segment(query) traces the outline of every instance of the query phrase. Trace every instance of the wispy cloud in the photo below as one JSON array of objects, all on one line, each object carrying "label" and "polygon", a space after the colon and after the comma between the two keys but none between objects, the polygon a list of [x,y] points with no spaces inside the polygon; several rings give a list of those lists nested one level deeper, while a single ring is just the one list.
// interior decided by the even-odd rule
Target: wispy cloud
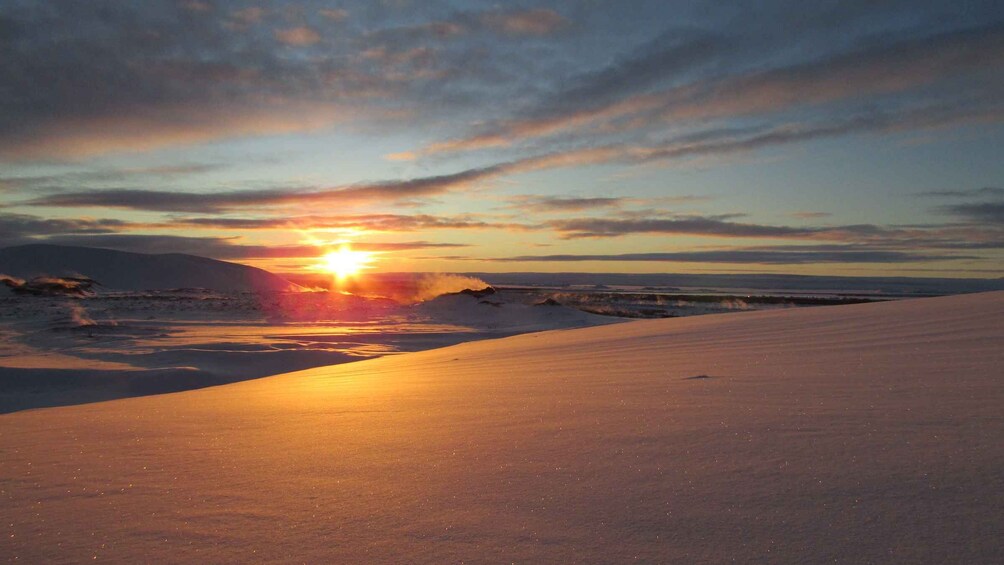
[{"label": "wispy cloud", "polygon": [[953,198],[970,198],[993,197],[1004,197],[1004,188],[996,187],[982,187],[974,189],[950,190],[930,191],[918,193],[919,196]]},{"label": "wispy cloud", "polygon": [[[60,235],[37,239],[24,240],[17,243],[42,243],[105,248],[144,253],[183,253],[229,260],[301,258],[315,258],[323,254],[326,249],[323,245],[263,245],[243,243],[241,239],[234,237],[197,237],[170,235],[131,234],[104,234],[100,235]],[[447,249],[468,247],[466,244],[419,241],[404,242],[353,242],[353,248],[358,250],[380,252],[410,251],[428,249]]]},{"label": "wispy cloud", "polygon": [[12,245],[17,244],[32,236],[63,234],[105,234],[117,232],[136,226],[136,223],[113,219],[72,218],[68,219],[45,218],[24,214],[0,214],[0,245]]},{"label": "wispy cloud", "polygon": [[252,6],[242,9],[236,10],[230,15],[237,21],[243,24],[248,25],[257,23],[267,14],[263,8],[256,6]]},{"label": "wispy cloud", "polygon": [[892,251],[870,250],[852,250],[840,248],[829,250],[816,248],[804,251],[788,249],[772,250],[768,248],[709,251],[664,252],[650,253],[526,255],[493,259],[500,262],[583,262],[587,261],[610,262],[651,262],[696,263],[759,264],[788,265],[823,263],[909,263],[942,260],[955,260],[976,258],[971,256],[937,255]]},{"label": "wispy cloud", "polygon": [[[0,50],[5,54],[0,69],[0,159],[76,159],[112,152],[135,152],[228,138],[308,131],[338,123],[344,118],[396,114],[384,106],[378,114],[365,111],[386,102],[373,94],[389,92],[401,84],[360,65],[338,46],[309,59],[290,56],[284,46],[308,47],[324,38],[324,28],[299,25],[282,27],[249,43],[247,26],[264,20],[264,10],[252,7],[225,13],[208,4],[205,10],[193,10],[179,3],[127,4],[98,0],[84,3],[17,3],[0,6],[4,30],[0,37]],[[337,25],[326,17],[325,25]]]},{"label": "wispy cloud", "polygon": [[32,206],[65,207],[102,207],[157,211],[204,213],[217,213],[227,210],[261,206],[302,205],[313,203],[348,203],[381,200],[390,201],[434,195],[496,177],[511,169],[512,164],[501,164],[448,174],[397,181],[387,181],[357,184],[325,189],[280,188],[209,193],[190,193],[171,191],[117,189],[85,191],[57,194],[32,199],[23,203]]},{"label": "wispy cloud", "polygon": [[336,124],[346,110],[336,105],[307,105],[288,99],[276,99],[261,105],[223,105],[160,107],[132,115],[103,115],[79,116],[40,123],[30,130],[22,131],[17,139],[0,135],[0,159],[16,160],[35,159],[77,160],[107,153],[124,152],[128,153],[148,151],[171,146],[197,144],[229,137],[272,135],[316,130]]},{"label": "wispy cloud", "polygon": [[318,14],[327,19],[338,22],[346,20],[349,16],[349,11],[345,9],[333,8],[326,8],[318,10]]},{"label": "wispy cloud", "polygon": [[322,39],[320,35],[315,29],[305,26],[296,27],[277,30],[275,32],[276,39],[282,43],[293,46],[308,46],[316,43]]},{"label": "wispy cloud", "polygon": [[871,110],[831,119],[785,122],[767,126],[725,128],[702,131],[696,134],[683,134],[654,143],[640,144],[623,143],[571,149],[524,158],[498,166],[494,171],[500,175],[538,170],[609,163],[628,164],[677,161],[696,158],[720,158],[774,147],[854,134],[884,134],[923,129],[933,129],[975,123],[992,123],[1004,121],[1004,104],[1000,99],[988,100],[979,95],[968,103],[932,104],[889,110]]},{"label": "wispy cloud", "polygon": [[541,36],[551,34],[568,24],[567,20],[555,11],[548,9],[530,9],[528,10],[494,11],[486,12],[477,16],[478,20],[487,28],[503,34]]},{"label": "wispy cloud", "polygon": [[809,228],[738,223],[703,217],[681,217],[666,219],[660,218],[638,219],[582,218],[550,221],[550,226],[567,238],[583,238],[614,237],[632,234],[657,234],[700,235],[722,237],[738,237],[787,238],[813,236],[820,233],[821,228]]},{"label": "wispy cloud", "polygon": [[943,212],[961,217],[972,222],[983,224],[990,224],[1004,226],[1004,201],[990,202],[971,203],[952,205],[941,208]]},{"label": "wispy cloud", "polygon": [[[939,224],[910,228],[867,224],[796,226],[762,224],[731,221],[730,216],[693,216],[647,217],[643,215],[629,218],[601,217],[574,218],[548,221],[545,225],[564,239],[597,238],[613,238],[641,235],[681,235],[740,240],[745,239],[780,239],[798,241],[839,242],[868,245],[886,250],[914,251],[936,249],[1004,249],[1004,230],[999,230],[999,209],[991,207],[981,208],[967,211],[975,222],[971,225]],[[804,244],[799,250],[806,251]]]},{"label": "wispy cloud", "polygon": [[659,122],[748,116],[890,93],[900,92],[960,76],[1004,66],[1004,24],[994,24],[930,36],[884,43],[764,71],[757,70],[720,78],[703,78],[668,89],[635,94],[625,93],[625,89],[638,89],[675,72],[691,69],[735,48],[726,39],[698,33],[677,35],[673,41],[659,40],[614,65],[581,78],[578,84],[530,111],[528,117],[489,124],[472,136],[433,143],[423,150],[424,154],[496,147],[606,121],[636,116],[627,126],[642,129]]},{"label": "wispy cloud", "polygon": [[[941,10],[910,5],[914,18],[928,25],[902,32],[902,6],[892,5],[860,10],[850,5],[802,17],[784,44],[763,32],[791,17],[783,2],[768,2],[737,19],[731,10],[675,8],[682,14],[652,39],[613,55],[597,46],[602,58],[578,35],[604,19],[618,16],[618,7],[595,7],[595,18],[572,6],[453,11],[417,4],[406,18],[385,7],[355,10],[349,23],[347,8],[280,9],[272,5],[224,9],[222,4],[166,2],[151,6],[97,1],[80,3],[9,3],[0,9],[5,31],[0,37],[4,59],[0,67],[0,158],[8,160],[82,158],[111,152],[142,151],[230,138],[310,131],[349,121],[371,125],[409,115],[409,120],[484,124],[463,135],[430,144],[427,153],[497,146],[564,132],[588,133],[595,147],[609,134],[635,133],[634,145],[654,130],[678,130],[683,123],[702,130],[713,120],[742,116],[774,114],[805,106],[826,106],[829,120],[845,117],[846,103],[906,92],[912,96],[879,102],[902,109],[921,101],[955,103],[954,93],[975,85],[990,90],[987,100],[1001,97],[998,81],[985,79],[1004,62],[1004,23],[987,16],[981,26],[939,21]],[[962,89],[923,90],[964,80]],[[894,32],[875,35],[874,26],[894,27]]]},{"label": "wispy cloud", "polygon": [[410,232],[428,230],[520,230],[531,229],[532,226],[511,222],[500,222],[474,214],[468,214],[457,216],[441,216],[424,214],[347,214],[349,215],[239,218],[205,217],[173,218],[168,225],[180,228],[187,227],[196,227],[204,229],[245,230],[362,230],[370,232]]},{"label": "wispy cloud", "polygon": [[8,176],[0,176],[0,190],[6,190],[13,193],[34,194],[41,192],[64,192],[77,191],[90,185],[105,186],[127,183],[136,183],[196,176],[202,174],[227,169],[225,165],[218,163],[181,163],[174,165],[120,168],[86,169],[40,175]]},{"label": "wispy cloud", "polygon": [[563,196],[519,195],[509,199],[510,207],[529,212],[540,212],[544,213],[555,212],[568,212],[612,208],[617,208],[627,203],[631,199],[620,197],[585,197]]}]

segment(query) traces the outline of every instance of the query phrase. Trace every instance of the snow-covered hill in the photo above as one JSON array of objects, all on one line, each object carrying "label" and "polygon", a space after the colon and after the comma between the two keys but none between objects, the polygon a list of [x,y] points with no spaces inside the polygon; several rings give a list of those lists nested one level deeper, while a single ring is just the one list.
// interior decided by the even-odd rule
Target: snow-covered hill
[{"label": "snow-covered hill", "polygon": [[97,290],[147,290],[181,288],[206,288],[221,291],[291,291],[300,290],[299,286],[267,271],[249,266],[186,254],[145,254],[95,248],[37,244],[0,248],[0,274],[26,279],[42,276],[64,277],[68,276],[92,278],[100,283]]},{"label": "snow-covered hill", "polygon": [[1003,418],[1004,292],[845,306],[791,309],[645,321],[517,336],[322,368],[183,393],[0,415],[0,490],[3,500],[0,558],[24,562],[222,562],[819,563],[994,563],[1004,552]]}]

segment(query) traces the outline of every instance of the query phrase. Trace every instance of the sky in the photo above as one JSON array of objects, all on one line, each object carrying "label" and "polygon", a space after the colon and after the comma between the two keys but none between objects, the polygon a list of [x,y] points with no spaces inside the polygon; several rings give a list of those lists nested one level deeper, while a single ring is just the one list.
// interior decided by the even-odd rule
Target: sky
[{"label": "sky", "polygon": [[344,245],[372,253],[376,271],[793,273],[797,274],[1004,277],[1004,5],[999,1],[789,1],[457,2],[392,0],[355,2],[51,1],[4,0],[0,13],[0,246],[47,242],[153,253],[191,253],[292,273],[315,269],[320,255]]}]

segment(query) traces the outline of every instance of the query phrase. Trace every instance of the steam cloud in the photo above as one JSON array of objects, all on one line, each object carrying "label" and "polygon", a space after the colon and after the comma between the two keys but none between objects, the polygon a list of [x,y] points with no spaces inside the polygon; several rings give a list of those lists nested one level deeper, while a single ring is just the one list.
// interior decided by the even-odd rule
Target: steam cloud
[{"label": "steam cloud", "polygon": [[70,318],[74,325],[79,327],[94,326],[98,325],[96,321],[91,317],[83,307],[75,303],[70,303],[68,306]]},{"label": "steam cloud", "polygon": [[491,286],[480,278],[451,274],[431,274],[422,276],[417,279],[413,296],[404,298],[403,302],[419,302],[431,299],[444,294],[459,292],[466,289],[479,290]]}]

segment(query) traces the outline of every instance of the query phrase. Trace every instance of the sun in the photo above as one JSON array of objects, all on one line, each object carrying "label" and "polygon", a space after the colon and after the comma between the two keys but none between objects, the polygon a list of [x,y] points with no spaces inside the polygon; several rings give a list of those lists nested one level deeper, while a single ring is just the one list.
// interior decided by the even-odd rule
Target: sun
[{"label": "sun", "polygon": [[345,244],[338,249],[325,254],[322,258],[321,269],[334,275],[339,279],[344,279],[356,275],[364,269],[368,268],[369,264],[373,261],[373,254],[368,252],[358,251],[354,251]]}]

